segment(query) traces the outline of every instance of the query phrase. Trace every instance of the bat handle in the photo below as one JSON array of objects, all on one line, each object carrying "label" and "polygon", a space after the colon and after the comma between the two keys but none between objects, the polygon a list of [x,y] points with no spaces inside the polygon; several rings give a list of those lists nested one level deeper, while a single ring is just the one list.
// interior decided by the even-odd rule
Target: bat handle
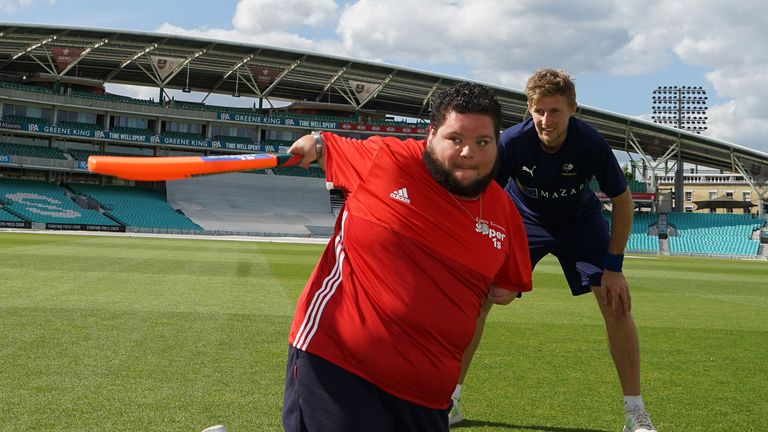
[{"label": "bat handle", "polygon": [[278,163],[277,167],[285,167],[294,166],[301,162],[303,155],[281,154],[276,155]]}]

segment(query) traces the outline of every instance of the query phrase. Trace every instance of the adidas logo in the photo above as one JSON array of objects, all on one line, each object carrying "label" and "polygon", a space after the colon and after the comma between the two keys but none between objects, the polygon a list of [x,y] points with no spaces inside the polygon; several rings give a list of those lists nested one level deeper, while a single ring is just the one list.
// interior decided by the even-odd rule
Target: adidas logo
[{"label": "adidas logo", "polygon": [[396,190],[391,193],[390,192],[390,197],[403,202],[407,204],[410,204],[410,200],[408,196],[408,193],[407,188],[403,187],[403,188]]}]

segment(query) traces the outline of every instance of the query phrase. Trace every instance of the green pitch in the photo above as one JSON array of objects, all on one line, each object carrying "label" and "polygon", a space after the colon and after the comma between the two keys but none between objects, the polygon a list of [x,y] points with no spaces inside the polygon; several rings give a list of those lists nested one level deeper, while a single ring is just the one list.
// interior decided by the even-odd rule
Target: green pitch
[{"label": "green pitch", "polygon": [[[0,431],[197,431],[220,422],[233,431],[279,431],[288,329],[296,299],[323,248],[318,245],[220,241],[0,233]],[[624,261],[642,344],[644,398],[660,431],[768,431],[768,262],[642,256]],[[534,292],[491,312],[483,341],[464,387],[463,405],[466,421],[455,431],[496,431],[591,432],[621,430],[621,395],[606,345],[598,309],[591,296],[570,297],[555,260],[546,258],[534,272]]]}]

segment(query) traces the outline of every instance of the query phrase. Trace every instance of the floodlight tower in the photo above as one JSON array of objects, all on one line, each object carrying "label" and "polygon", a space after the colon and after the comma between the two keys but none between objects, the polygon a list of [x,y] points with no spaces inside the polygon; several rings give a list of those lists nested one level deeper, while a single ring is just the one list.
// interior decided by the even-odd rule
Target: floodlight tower
[{"label": "floodlight tower", "polygon": [[[693,133],[700,134],[707,129],[706,124],[707,101],[706,90],[699,86],[660,86],[653,91],[652,102],[652,119],[655,123],[664,124]],[[675,181],[675,192],[674,206],[677,211],[682,211],[683,207],[684,183],[684,167],[678,150],[678,160]]]},{"label": "floodlight tower", "polygon": [[653,91],[652,102],[652,120],[656,123],[669,125],[676,128],[699,134],[706,130],[707,99],[706,90],[701,87],[685,86],[660,86]]}]

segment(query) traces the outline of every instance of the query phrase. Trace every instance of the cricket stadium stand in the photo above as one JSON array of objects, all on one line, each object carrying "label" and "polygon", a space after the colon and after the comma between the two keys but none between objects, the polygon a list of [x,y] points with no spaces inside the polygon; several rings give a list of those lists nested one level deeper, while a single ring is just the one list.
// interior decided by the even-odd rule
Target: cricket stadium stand
[{"label": "cricket stadium stand", "polygon": [[0,208],[0,221],[5,222],[21,222],[25,220],[23,219],[18,216],[7,211],[3,208]]},{"label": "cricket stadium stand", "polygon": [[168,201],[172,206],[181,210],[199,225],[209,231],[245,233],[264,235],[276,234],[327,236],[331,234],[335,218],[331,208],[329,194],[325,182],[316,178],[284,175],[257,175],[246,173],[231,173],[221,175],[196,177],[191,179],[167,183]]},{"label": "cricket stadium stand", "polygon": [[23,219],[34,223],[54,225],[68,225],[118,226],[118,223],[94,209],[83,208],[77,205],[67,194],[67,190],[55,184],[40,181],[7,179],[0,179],[0,198],[4,204],[4,209]]},{"label": "cricket stadium stand", "polygon": [[14,155],[50,159],[60,159],[65,160],[68,158],[61,150],[57,148],[37,146],[11,143],[0,143],[0,154]]},{"label": "cricket stadium stand", "polygon": [[[242,154],[260,152],[285,152],[291,141],[316,128],[359,137],[382,133],[402,137],[423,137],[426,132],[430,98],[435,93],[466,79],[385,64],[266,46],[162,34],[105,29],[0,22],[0,178],[36,180],[25,193],[37,193],[51,200],[108,230],[115,226],[159,231],[220,232],[275,230],[310,236],[329,228],[343,198],[326,190],[320,169],[283,168],[222,176],[197,177],[186,181],[146,183],[124,181],[88,173],[85,161],[90,154],[162,156]],[[686,163],[744,175],[761,203],[768,192],[768,154],[716,139],[579,104],[576,114],[603,134],[614,150],[628,153],[636,164],[656,169],[671,163],[680,177]],[[688,244],[687,238],[716,236],[671,213],[657,211],[658,195],[655,175],[628,182],[643,212],[638,210],[627,250],[649,253],[709,253],[710,246]],[[155,198],[168,196],[164,209],[195,222],[182,229],[170,221],[145,222],[138,214],[128,216],[121,212],[142,207],[128,191],[155,190]],[[518,90],[490,84],[503,106],[502,128],[523,121],[527,115],[525,94]],[[768,233],[738,234],[740,246],[716,246],[725,254],[765,255]],[[137,98],[111,93],[113,83],[155,88],[157,97]],[[2,212],[40,227],[40,216],[16,211],[19,202],[2,198]],[[683,209],[684,185],[680,182],[672,209]],[[765,208],[760,205],[753,227],[764,227]],[[270,222],[247,220],[248,211],[267,217]],[[705,219],[704,224],[723,227],[721,219]],[[97,209],[83,208],[73,202],[78,201],[97,205]],[[209,192],[185,190],[186,182]],[[43,195],[38,183],[53,185]],[[763,247],[754,247],[763,238]]]},{"label": "cricket stadium stand", "polygon": [[759,237],[755,238],[755,234],[764,225],[751,216],[743,214],[719,214],[672,212],[668,214],[668,220],[672,230],[669,237],[669,244],[670,252],[675,255],[684,254],[733,255],[753,256],[757,254],[760,242]]},{"label": "cricket stadium stand", "polygon": [[130,231],[137,231],[141,229],[159,229],[176,231],[180,230],[199,231],[203,229],[170,206],[166,200],[165,195],[162,191],[139,187],[113,186],[104,186],[89,184],[74,184],[70,183],[69,188],[81,195],[94,199],[108,216],[127,227],[131,227]]}]

